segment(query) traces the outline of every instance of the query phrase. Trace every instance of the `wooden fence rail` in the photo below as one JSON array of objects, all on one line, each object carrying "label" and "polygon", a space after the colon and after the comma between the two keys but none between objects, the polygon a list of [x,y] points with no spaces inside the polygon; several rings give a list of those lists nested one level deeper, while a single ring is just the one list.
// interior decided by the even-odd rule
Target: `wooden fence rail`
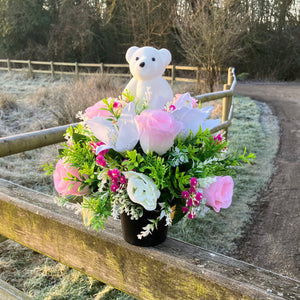
[{"label": "wooden fence rail", "polygon": [[143,248],[130,245],[123,240],[119,221],[109,220],[105,231],[96,232],[87,230],[83,225],[82,219],[71,211],[56,205],[51,197],[14,184],[4,180],[0,180],[0,233],[13,240],[23,245],[93,277],[139,299],[230,299],[299,299],[299,292],[300,282],[271,272],[229,257],[208,251],[193,245],[169,238],[162,244],[155,247]]},{"label": "wooden fence rail", "polygon": [[[129,72],[129,65],[127,64],[82,63],[78,63],[54,62],[50,61],[46,62],[42,61],[20,60],[8,59],[0,59],[0,64],[4,66],[0,66],[0,70],[9,72],[13,71],[18,72],[22,72],[27,71],[29,76],[33,78],[35,74],[50,74],[53,79],[57,75],[71,75],[78,79],[81,76],[85,76],[94,75],[95,73],[104,74],[108,76],[131,78],[131,74]],[[173,87],[175,81],[180,82],[186,82],[195,83],[198,90],[200,82],[202,82],[199,75],[201,70],[205,70],[198,67],[188,66],[180,66],[170,65],[165,68],[172,74],[169,76],[164,76],[165,79],[170,81]],[[193,73],[192,78],[178,77],[176,75],[177,71],[192,71]],[[124,69],[124,72],[119,73],[113,72],[108,72],[108,69]],[[79,70],[83,68],[91,70],[89,72],[83,72]],[[66,67],[72,68],[68,71],[62,69]],[[49,68],[41,69],[41,65],[43,67],[47,66]],[[60,66],[61,70],[56,69]]]},{"label": "wooden fence rail", "polygon": [[[26,133],[0,138],[0,157],[6,156],[50,145],[65,141],[63,136],[66,130],[70,126],[76,126],[77,124],[72,124],[38,131]],[[236,78],[234,72],[234,68],[228,68],[228,83],[224,87],[225,90],[223,91],[195,96],[202,103],[214,100],[223,99],[222,123],[211,130],[211,133],[215,133],[223,129],[226,139],[228,128],[231,124],[233,113],[233,100],[232,102],[233,91],[236,84]]]}]

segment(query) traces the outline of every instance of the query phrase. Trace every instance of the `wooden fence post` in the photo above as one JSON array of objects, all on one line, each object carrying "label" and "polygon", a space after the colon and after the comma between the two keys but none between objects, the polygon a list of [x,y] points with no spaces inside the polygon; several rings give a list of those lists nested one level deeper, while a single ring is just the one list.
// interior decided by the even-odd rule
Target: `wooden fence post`
[{"label": "wooden fence post", "polygon": [[[223,98],[222,113],[222,123],[226,122],[228,119],[229,114],[232,103],[232,96],[228,96],[230,97],[225,97]],[[228,68],[227,83],[228,84],[224,84],[223,89],[225,91],[230,89],[233,82],[232,67]],[[223,134],[225,138],[225,140],[227,140],[228,134],[228,128],[227,128],[223,130]]]},{"label": "wooden fence post", "polygon": [[75,62],[75,77],[77,81],[79,79],[79,75],[78,62]]},{"label": "wooden fence post", "polygon": [[171,73],[172,71],[171,76],[171,87],[173,88],[175,80],[175,74],[176,66],[174,65],[172,65],[172,69]]},{"label": "wooden fence post", "polygon": [[9,73],[11,71],[11,67],[10,60],[8,57],[7,62],[7,69]]},{"label": "wooden fence post", "polygon": [[33,72],[31,62],[31,60],[28,60],[28,76],[31,78],[33,78]]},{"label": "wooden fence post", "polygon": [[101,76],[103,76],[104,70],[104,68],[102,67],[104,67],[102,62],[101,64],[100,62],[100,72]]},{"label": "wooden fence post", "polygon": [[50,61],[51,76],[51,79],[54,79],[55,75],[54,66],[53,61]]},{"label": "wooden fence post", "polygon": [[201,68],[197,67],[196,76],[196,90],[197,92],[200,91],[200,69]]}]

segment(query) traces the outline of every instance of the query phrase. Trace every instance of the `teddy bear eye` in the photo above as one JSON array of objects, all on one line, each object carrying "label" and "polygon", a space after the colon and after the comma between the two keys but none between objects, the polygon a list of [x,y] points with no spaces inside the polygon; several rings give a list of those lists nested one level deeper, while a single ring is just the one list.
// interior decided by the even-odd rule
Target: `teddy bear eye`
[{"label": "teddy bear eye", "polygon": [[152,59],[152,61],[155,61],[156,60],[153,56]]},{"label": "teddy bear eye", "polygon": [[139,60],[139,57],[136,57],[136,61]]}]

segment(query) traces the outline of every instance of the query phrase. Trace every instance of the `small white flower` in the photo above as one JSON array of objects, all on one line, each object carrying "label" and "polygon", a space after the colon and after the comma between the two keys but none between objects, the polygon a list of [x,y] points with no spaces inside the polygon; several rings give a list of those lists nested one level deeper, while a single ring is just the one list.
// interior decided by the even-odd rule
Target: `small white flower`
[{"label": "small white flower", "polygon": [[212,183],[216,182],[216,178],[214,177],[207,177],[205,178],[198,178],[197,181],[197,188],[207,189]]},{"label": "small white flower", "polygon": [[153,232],[156,226],[155,225],[155,220],[150,220],[152,219],[148,220],[152,223],[147,224],[146,226],[141,229],[144,229],[140,232],[141,233],[137,235],[138,239],[142,239],[142,238],[147,236]]}]

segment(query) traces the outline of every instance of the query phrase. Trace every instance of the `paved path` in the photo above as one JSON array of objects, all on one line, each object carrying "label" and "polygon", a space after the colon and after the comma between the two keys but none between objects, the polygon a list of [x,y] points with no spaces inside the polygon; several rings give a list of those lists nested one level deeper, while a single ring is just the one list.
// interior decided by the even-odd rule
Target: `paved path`
[{"label": "paved path", "polygon": [[254,222],[248,227],[248,233],[245,238],[241,243],[240,249],[240,253],[238,258],[262,267],[300,280],[300,83],[283,85],[284,84],[257,84],[238,84],[236,90],[236,94],[248,96],[256,100],[263,101],[270,105],[274,113],[278,118],[280,129],[280,144],[278,153],[275,160],[276,172],[273,176],[266,192],[262,194],[259,200],[259,209],[254,218]]}]

